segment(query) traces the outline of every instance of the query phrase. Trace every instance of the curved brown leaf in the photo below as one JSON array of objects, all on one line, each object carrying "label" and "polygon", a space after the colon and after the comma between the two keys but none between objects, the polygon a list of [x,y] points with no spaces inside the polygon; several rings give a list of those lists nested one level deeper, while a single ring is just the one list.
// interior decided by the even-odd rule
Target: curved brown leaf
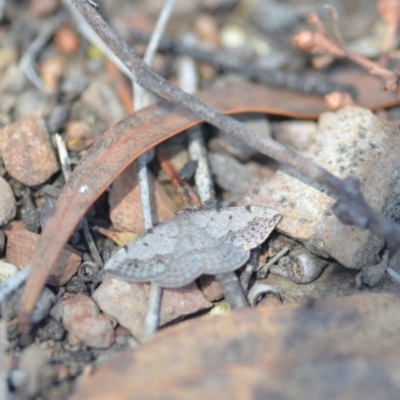
[{"label": "curved brown leaf", "polygon": [[95,372],[93,376],[81,382],[72,400],[183,399],[324,399],[328,400],[373,398],[386,399],[398,398],[400,365],[398,338],[400,332],[399,299],[393,295],[366,295],[329,299],[314,303],[249,309],[217,317],[204,317],[178,325],[160,332],[136,349],[122,354]]}]

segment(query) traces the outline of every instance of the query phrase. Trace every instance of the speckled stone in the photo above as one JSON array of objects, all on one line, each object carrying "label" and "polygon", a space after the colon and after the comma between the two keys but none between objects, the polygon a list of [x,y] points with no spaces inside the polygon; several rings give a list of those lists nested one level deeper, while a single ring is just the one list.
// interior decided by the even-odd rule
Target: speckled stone
[{"label": "speckled stone", "polygon": [[[362,193],[370,206],[392,218],[400,218],[399,196],[400,192],[400,159],[398,155],[400,147],[400,133],[398,127],[376,116],[368,110],[357,107],[346,107],[336,112],[330,112],[322,114],[319,121],[319,131],[313,144],[308,150],[301,153],[341,179],[353,175],[360,179]],[[384,242],[370,233],[341,223],[332,212],[331,208],[335,200],[308,180],[291,172],[285,173],[283,168],[250,189],[240,203],[245,204],[269,206],[283,215],[277,229],[287,235],[303,242],[309,250],[319,255],[332,257],[345,266],[351,268],[357,268],[376,263],[376,257]]]}]

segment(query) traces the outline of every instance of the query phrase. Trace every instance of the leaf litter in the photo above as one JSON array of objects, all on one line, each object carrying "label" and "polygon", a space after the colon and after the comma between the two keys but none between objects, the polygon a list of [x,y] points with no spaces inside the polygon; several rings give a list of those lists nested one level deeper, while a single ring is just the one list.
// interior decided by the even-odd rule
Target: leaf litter
[{"label": "leaf litter", "polygon": [[[105,361],[113,352],[124,350],[132,346],[132,337],[127,330],[134,336],[140,337],[140,328],[137,322],[144,316],[144,311],[135,314],[146,302],[149,285],[131,282],[125,282],[114,278],[109,271],[100,287],[96,286],[101,282],[103,271],[97,270],[92,280],[86,273],[80,274],[85,270],[84,265],[89,266],[93,262],[86,250],[82,255],[81,244],[74,233],[70,242],[74,247],[73,252],[78,252],[83,261],[76,275],[65,285],[52,281],[52,289],[46,288],[47,293],[54,297],[55,291],[57,304],[73,305],[72,312],[76,304],[85,310],[85,300],[91,296],[105,315],[100,317],[98,311],[85,313],[65,314],[65,320],[53,310],[52,317],[48,317],[48,302],[42,303],[40,298],[37,303],[43,311],[41,319],[45,318],[38,331],[37,321],[30,332],[20,333],[17,328],[17,320],[7,321],[8,341],[4,346],[9,346],[14,358],[21,348],[35,349],[40,346],[46,349],[47,356],[43,359],[44,368],[31,375],[29,386],[35,389],[29,393],[30,397],[35,396],[39,390],[43,398],[65,398],[70,392],[72,383],[84,367],[86,376],[90,375],[90,370],[93,366],[97,368],[101,360]],[[39,254],[45,267],[50,267],[55,261],[63,246],[84,214],[121,171],[140,154],[166,138],[181,132],[189,126],[200,123],[199,119],[175,106],[162,103],[131,116],[122,123],[114,124],[93,149],[89,151],[85,161],[77,167],[71,181],[67,185],[58,203],[56,217],[49,220],[42,234]],[[58,69],[54,72],[53,87],[60,96],[50,102],[43,96],[39,106],[35,100],[35,92],[27,90],[16,103],[14,116],[11,111],[13,98],[10,91],[4,93],[4,99],[0,111],[2,125],[9,125],[23,116],[30,117],[32,110],[40,106],[41,113],[47,113],[47,108],[53,108],[56,103],[60,104],[61,114],[56,118],[56,110],[50,111],[52,117],[46,119],[50,135],[61,129],[68,120],[68,111],[73,112],[72,120],[81,124],[77,149],[84,149],[95,140],[96,134],[103,131],[105,127],[121,117],[110,120],[108,111],[115,110],[115,104],[121,109],[113,92],[114,88],[122,96],[123,90],[125,98],[123,102],[125,108],[130,109],[126,105],[126,95],[130,96],[129,87],[122,81],[117,85],[122,85],[122,89],[113,87],[115,81],[110,85],[103,85],[98,75],[100,62],[92,59],[88,68],[91,72],[91,77],[86,80],[91,83],[100,81],[101,93],[107,93],[106,97],[102,98],[100,108],[96,100],[96,95],[89,96],[82,85],[76,93],[83,92],[82,101],[78,100],[79,94],[66,93],[67,81],[72,82],[68,64],[70,60],[59,60],[57,53],[54,58],[47,58],[47,48],[44,43],[34,56],[39,62],[36,69],[41,71],[38,75],[47,83],[46,68],[54,62]],[[200,212],[178,214],[175,219],[165,224],[166,227],[175,225],[175,236],[170,237],[169,232],[161,234],[162,238],[167,238],[172,257],[150,256],[164,250],[160,244],[153,252],[147,253],[147,246],[142,246],[146,255],[145,259],[139,258],[146,265],[157,265],[152,271],[145,271],[152,276],[147,275],[146,280],[157,280],[162,284],[170,285],[188,279],[193,280],[199,273],[208,272],[204,267],[200,268],[199,260],[210,261],[211,272],[221,272],[223,267],[235,269],[239,264],[239,259],[244,260],[249,251],[246,246],[251,247],[260,241],[246,238],[245,245],[236,247],[224,238],[210,234],[208,216],[206,225],[199,225],[198,216],[209,211],[198,211]],[[289,279],[284,279],[271,273],[267,276],[266,285],[271,286],[271,293],[281,293],[284,302],[317,300],[323,297],[332,297],[355,294],[359,292],[377,293],[387,291],[398,294],[398,287],[387,279],[383,261],[376,274],[374,267],[368,267],[362,280],[363,286],[358,288],[353,284],[356,271],[346,270],[328,260],[315,259],[328,264],[327,268],[315,282],[299,285],[294,283],[292,277],[294,273],[298,276],[303,264],[308,268],[309,260],[305,264],[298,261],[304,259],[300,246],[296,246],[299,254],[291,250],[289,256],[278,261],[278,267],[284,266],[285,274]],[[260,112],[298,118],[317,118],[321,112],[327,109],[322,99],[318,96],[300,94],[279,89],[268,89],[256,84],[250,84],[241,82],[222,87],[213,84],[200,95],[207,102],[232,115],[240,112]],[[185,332],[182,338],[172,333],[176,344],[162,343],[158,352],[162,355],[166,345],[171,349],[171,358],[179,358],[178,367],[186,368],[190,364],[190,360],[184,359],[177,350],[180,345],[188,342],[190,334],[199,343],[211,343],[212,350],[200,346],[200,356],[186,348],[181,350],[197,362],[201,358],[206,361],[214,361],[213,354],[219,354],[218,351],[229,356],[231,361],[236,347],[228,344],[231,339],[235,343],[242,343],[241,354],[248,358],[249,354],[242,350],[246,348],[250,350],[254,347],[249,334],[237,328],[248,326],[254,338],[254,332],[264,333],[263,328],[251,324],[255,317],[253,312],[227,314],[227,320],[232,322],[234,327],[221,327],[216,320],[209,323],[215,326],[215,331],[207,331],[204,320],[200,320],[196,328],[198,336]],[[327,81],[322,83],[321,87],[335,81],[344,87],[352,85],[359,94],[352,102],[375,110],[398,104],[398,94],[381,90],[382,81],[358,68],[350,68],[344,61],[342,65],[335,65],[329,70],[315,75],[316,80],[326,77]],[[353,335],[358,345],[367,342],[367,335],[376,327],[385,327],[385,321],[374,316],[382,310],[392,307],[396,311],[397,304],[392,298],[382,302],[380,297],[371,297],[369,305],[375,303],[375,308],[367,310],[371,318],[366,323],[367,327],[360,329],[349,316],[354,309],[349,299],[343,299],[344,308],[351,313],[342,312],[342,305],[334,301],[329,301],[329,307],[324,309],[324,313],[337,315],[341,322],[338,330],[331,333],[340,345],[345,344],[340,334],[341,329],[348,327],[346,337]],[[262,383],[253,379],[258,376],[265,377],[265,370],[257,363],[252,364],[250,374],[243,373],[244,366],[239,360],[238,364],[228,364],[228,370],[240,364],[241,375],[237,376],[227,373],[225,388],[230,388],[232,383],[242,384],[247,376],[246,390],[250,390],[252,396],[272,392],[282,394],[292,390],[298,397],[299,393],[293,371],[288,373],[288,378],[283,379],[281,375],[275,376],[276,369],[267,372],[271,380],[262,379]],[[169,302],[163,302],[164,311],[162,324],[196,313],[203,313],[212,306],[193,283],[187,288],[166,290],[165,299],[172,298]],[[6,356],[5,374],[18,396],[25,396],[20,374],[31,373],[25,362],[17,363],[13,359],[13,368]],[[42,202],[41,195],[48,189],[58,194],[60,186],[56,177],[47,180],[46,188],[32,187],[28,192],[33,194],[33,201],[30,205],[33,213],[37,214],[41,211],[47,212]],[[220,377],[224,375],[226,365],[213,366],[198,380],[191,375],[192,389],[198,386],[202,395],[209,388],[218,389],[209,385],[216,376]],[[23,186],[8,177],[0,163],[0,174],[9,180],[17,200],[18,213],[16,219],[22,219],[27,229],[33,229],[24,216],[25,197],[20,194],[24,191]],[[110,393],[111,398],[118,398],[122,392],[127,391],[127,397],[132,396],[132,388],[128,386],[131,378],[124,375],[121,379],[119,388],[114,388],[108,378],[102,381],[110,391],[105,390],[101,394]],[[109,348],[105,349],[96,348],[101,331],[95,323],[91,324],[91,317],[99,323],[106,322],[109,333],[115,330],[115,339],[110,333]],[[311,324],[311,331],[305,335],[286,320],[287,328],[293,334],[287,344],[293,344],[294,337],[298,337],[298,342],[303,352],[300,360],[304,361],[304,347],[308,344],[304,336],[309,336],[316,325]],[[18,79],[10,78],[15,71],[11,68],[5,72],[0,69],[2,80],[0,91],[5,87],[17,89]],[[170,394],[175,393],[174,378],[160,374],[154,388],[159,383],[170,390]],[[311,382],[311,391],[316,389],[315,381],[326,381],[318,378],[318,371],[306,368],[303,377]],[[318,302],[304,307],[309,314],[305,319],[309,324],[311,316],[317,317],[321,315],[318,311],[322,303]],[[336,387],[342,383],[335,373],[335,366],[328,360],[321,361],[328,369],[327,375],[335,377],[336,381],[330,383]],[[219,201],[226,204],[234,204],[229,195],[232,190],[217,186],[218,193],[221,197]],[[92,227],[93,218],[98,218],[100,205],[104,204],[104,195],[89,212],[88,219]],[[135,352],[129,353],[129,357],[140,357],[140,351],[152,356],[153,347],[142,344]],[[350,358],[350,364],[345,364],[348,380],[357,377],[357,367]],[[103,251],[102,258],[106,262],[110,250],[102,245],[110,242],[97,236],[96,241]],[[135,392],[139,398],[144,398],[147,391],[151,391],[142,375],[138,374],[138,379],[142,379],[140,393]],[[35,290],[40,290],[46,271],[37,271],[31,274],[37,278]],[[104,285],[108,281],[118,289],[126,292],[123,303],[120,297],[114,296],[115,292],[110,290],[110,285]],[[118,361],[106,368],[108,377],[114,372],[121,371],[122,366]],[[281,336],[266,340],[265,334],[261,337],[270,350],[271,344],[279,345]],[[390,59],[390,40],[386,40],[384,48],[384,57],[379,61],[385,64],[385,57]],[[270,247],[266,246],[261,250],[261,258],[267,257],[270,262],[273,256]],[[266,161],[260,158],[260,153],[254,153],[251,162],[260,167]],[[65,54],[65,48],[60,30],[56,43],[61,53]],[[187,274],[176,279],[176,267],[188,269]],[[281,321],[288,308],[284,307],[277,311],[277,319]],[[93,125],[87,123],[93,115],[103,121],[99,124]],[[181,22],[185,20],[180,14],[185,6],[177,5],[176,13]],[[69,122],[64,131],[64,135],[74,133],[74,129]],[[291,354],[289,345],[279,356],[283,359]],[[269,1],[268,13],[281,5]],[[74,165],[85,151],[80,154],[73,153]],[[300,326],[304,326],[304,318],[299,313],[295,318],[300,320]],[[101,386],[95,381],[88,381],[88,385],[96,385],[91,389],[96,389]],[[214,32],[219,36],[215,18],[210,18],[210,22],[215,24]],[[359,395],[364,388],[350,384]],[[282,372],[282,365],[278,360],[272,364]],[[379,361],[389,366],[390,361],[383,356]],[[345,353],[352,357],[353,353],[347,348],[342,351],[341,356]],[[159,267],[155,262],[156,258],[161,258],[163,267]],[[312,355],[315,351],[315,347],[313,342],[308,348]],[[9,242],[6,248],[6,257],[11,255]],[[113,304],[114,309],[110,313],[105,304]],[[127,146],[128,138],[136,135],[138,136]],[[102,107],[107,107],[107,102],[112,99],[109,109],[102,111]],[[79,52],[74,56],[70,56],[71,61],[76,56],[81,57],[84,52]],[[218,394],[222,398],[228,396],[230,391]],[[59,68],[64,69],[65,79],[58,72]],[[144,277],[144,267],[140,269],[140,280]],[[219,266],[215,262],[219,257],[224,258]],[[144,3],[143,7],[157,7],[149,3]],[[153,366],[163,367],[158,359]],[[282,213],[284,219],[288,209],[284,207]],[[367,354],[366,348],[361,348],[360,354]],[[378,380],[387,375],[381,374],[375,375]],[[156,173],[155,162],[149,167]],[[200,73],[204,79],[204,68],[200,67]],[[196,259],[194,248],[200,249]],[[20,300],[20,291],[13,296]],[[132,243],[127,248],[134,249],[136,244]],[[147,371],[142,365],[137,365],[140,370]],[[240,13],[240,7],[234,13],[237,17]],[[188,300],[195,304],[187,308]],[[322,390],[320,397],[328,398]],[[283,202],[283,206],[290,206],[290,202]],[[139,239],[139,243],[145,240],[146,235]],[[115,319],[119,322],[120,326],[115,327]],[[328,337],[326,343],[331,344],[332,340]],[[12,313],[14,319],[18,306]],[[138,250],[131,250],[135,257]],[[126,319],[126,314],[130,314],[131,320]],[[376,285],[372,288],[368,288],[364,285]],[[113,149],[119,147],[118,151],[113,154]],[[209,11],[209,7],[214,7],[209,5],[203,7]],[[245,168],[249,162],[242,161]],[[323,331],[324,336],[329,335],[328,331]],[[359,310],[360,314],[364,314],[366,310]],[[155,339],[164,335],[162,331]],[[252,252],[252,259],[258,259]],[[285,387],[278,386],[285,381]],[[32,0],[32,4],[42,3]],[[351,29],[354,24],[346,24]],[[230,209],[220,209],[224,213]],[[266,300],[263,304],[273,304]],[[216,338],[217,342],[212,342],[211,338]],[[262,282],[253,286],[262,285],[266,286]],[[72,109],[70,101],[75,102]],[[25,276],[30,268],[24,270]],[[290,58],[291,64],[293,60],[293,53]],[[281,119],[275,119],[278,125]],[[89,140],[84,137],[91,134]],[[168,326],[163,332],[169,332]],[[233,337],[237,332],[240,337]],[[373,389],[380,389],[378,384]],[[231,392],[238,395],[238,390]],[[210,397],[215,397],[215,390]],[[78,108],[81,114],[75,113]],[[312,398],[309,392],[306,397]],[[192,57],[196,58],[195,50]],[[207,55],[213,54],[213,49]],[[276,272],[276,267],[270,270]],[[397,29],[394,25],[392,32]],[[2,316],[10,315],[5,312]],[[346,392],[346,385],[342,385]],[[278,35],[283,38],[282,32]],[[115,7],[106,5],[111,9]],[[37,241],[29,239],[32,243]],[[244,236],[239,232],[239,237]],[[29,251],[31,256],[34,251]],[[365,298],[360,301],[365,303]],[[272,322],[277,320],[272,317]],[[344,324],[344,319],[349,325]],[[43,59],[40,53],[44,53]],[[215,70],[212,76],[216,76]],[[323,218],[321,224],[325,224]],[[210,278],[207,274],[204,278]],[[325,325],[327,320],[323,318]],[[328,352],[328,358],[332,355]],[[41,386],[36,382],[42,382]],[[271,174],[272,170],[265,175]],[[390,389],[390,385],[385,386]]]}]

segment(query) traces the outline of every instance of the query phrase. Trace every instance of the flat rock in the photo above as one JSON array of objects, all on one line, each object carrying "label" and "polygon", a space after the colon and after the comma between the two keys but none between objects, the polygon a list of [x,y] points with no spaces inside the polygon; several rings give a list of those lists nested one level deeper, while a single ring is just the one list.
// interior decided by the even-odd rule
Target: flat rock
[{"label": "flat rock", "polygon": [[[400,191],[400,160],[397,153],[400,148],[400,138],[399,129],[394,125],[377,117],[371,111],[358,107],[346,107],[334,113],[330,112],[322,114],[319,121],[319,130],[312,147],[301,153],[340,178],[345,178],[351,175],[357,176],[360,180],[362,191],[368,204],[376,210],[394,218],[400,217],[400,208],[398,204],[398,195]],[[309,250],[321,256],[331,256],[345,266],[351,268],[359,268],[376,262],[376,257],[384,242],[370,233],[354,227],[343,225],[330,210],[335,200],[319,189],[317,184],[308,184],[308,180],[291,172],[285,173],[283,168],[249,190],[242,200],[241,204],[261,205],[271,207],[282,214],[282,218],[278,225],[278,230],[304,243]]]},{"label": "flat rock", "polygon": [[[6,261],[16,266],[20,269],[25,267],[32,259],[40,235],[26,230],[22,222],[20,221],[14,221],[2,228],[7,238],[6,253]],[[54,286],[61,286],[67,283],[76,272],[81,262],[81,257],[67,250],[63,250],[61,253],[55,266],[52,270],[46,282],[48,284]]]},{"label": "flat rock", "polygon": [[[150,286],[149,284],[136,283],[124,281],[106,274],[102,283],[99,287],[93,294],[93,299],[98,305],[103,312],[115,319],[124,327],[128,329],[136,338],[140,338],[143,329],[144,319],[148,306],[148,297]],[[194,283],[179,289],[167,289],[163,290],[161,313],[160,325],[164,325],[169,322],[181,317],[193,314],[212,307],[212,303],[207,300]]]},{"label": "flat rock", "polygon": [[4,225],[14,218],[16,214],[16,201],[11,187],[5,179],[0,176],[0,200],[1,198],[0,205],[0,226]]},{"label": "flat rock", "polygon": [[22,119],[14,123],[3,128],[0,132],[0,150],[6,169],[10,175],[20,182],[28,186],[35,186],[43,183],[59,170],[59,166],[56,157],[55,153],[50,142],[49,135],[43,117],[39,115],[34,115]]},{"label": "flat rock", "polygon": [[[111,188],[109,194],[110,218],[115,228],[120,231],[128,231],[140,234],[144,231],[141,207],[140,198],[140,192],[137,180],[137,173],[136,162],[129,167],[116,179]],[[165,221],[173,217],[178,209],[162,187],[155,179],[153,175],[149,172],[150,192],[152,194],[152,210],[153,222],[155,225]]]},{"label": "flat rock", "polygon": [[101,314],[96,304],[87,296],[81,293],[79,293],[64,300],[59,301],[53,309],[52,314],[60,318],[63,325],[70,335],[77,339],[81,342],[88,346],[96,348],[107,348],[113,343],[115,338],[114,331],[111,321]]}]

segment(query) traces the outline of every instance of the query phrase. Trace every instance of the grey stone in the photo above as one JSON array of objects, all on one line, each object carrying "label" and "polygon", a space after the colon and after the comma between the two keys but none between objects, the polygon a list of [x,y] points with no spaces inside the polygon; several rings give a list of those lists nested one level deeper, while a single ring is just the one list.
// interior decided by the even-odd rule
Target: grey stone
[{"label": "grey stone", "polygon": [[[345,178],[353,174],[360,179],[362,192],[368,204],[376,210],[392,218],[400,218],[400,206],[398,200],[400,189],[400,160],[397,153],[400,148],[400,133],[398,127],[377,117],[371,111],[358,107],[346,107],[334,113],[330,112],[320,115],[319,130],[313,145],[302,154],[340,178]],[[283,233],[304,243],[308,249],[318,255],[326,257],[331,256],[345,266],[351,268],[359,268],[376,263],[377,255],[383,245],[383,241],[370,233],[354,227],[343,225],[330,210],[335,200],[323,191],[315,184],[291,171],[285,173],[283,168],[251,189],[242,200],[241,204],[261,205],[270,207],[281,213],[283,217],[277,228]]]},{"label": "grey stone", "polygon": [[210,165],[216,181],[221,188],[230,192],[236,195],[243,195],[250,184],[254,184],[260,179],[256,167],[252,164],[246,165],[242,164],[229,154],[225,153],[210,153],[209,156]]},{"label": "grey stone", "polygon": [[16,214],[16,201],[11,187],[8,183],[4,178],[0,177],[0,226],[4,225],[14,218]]}]

